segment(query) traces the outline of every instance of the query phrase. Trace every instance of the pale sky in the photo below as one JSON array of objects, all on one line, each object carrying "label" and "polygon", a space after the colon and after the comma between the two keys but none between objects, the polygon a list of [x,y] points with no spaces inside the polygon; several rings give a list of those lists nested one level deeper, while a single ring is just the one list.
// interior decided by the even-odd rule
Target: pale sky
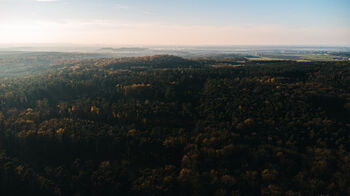
[{"label": "pale sky", "polygon": [[350,0],[0,0],[0,44],[34,44],[49,43],[66,44],[139,45],[319,45],[350,46]]}]

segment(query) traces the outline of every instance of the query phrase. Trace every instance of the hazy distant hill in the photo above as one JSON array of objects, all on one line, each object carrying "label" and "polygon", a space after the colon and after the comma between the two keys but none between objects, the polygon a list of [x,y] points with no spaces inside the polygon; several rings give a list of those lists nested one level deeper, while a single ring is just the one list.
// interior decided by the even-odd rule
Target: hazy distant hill
[{"label": "hazy distant hill", "polygon": [[70,60],[81,60],[86,59],[106,57],[105,55],[101,54],[97,54],[91,53],[87,54],[79,53],[72,53],[50,52],[24,52],[8,51],[0,52],[0,77],[17,76],[23,74],[31,74],[46,71],[50,69],[55,65],[59,64],[62,62]]},{"label": "hazy distant hill", "polygon": [[118,48],[113,48],[107,47],[105,48],[101,48],[100,51],[103,52],[132,52],[130,53],[135,52],[143,52],[151,50],[147,48],[128,47]]}]

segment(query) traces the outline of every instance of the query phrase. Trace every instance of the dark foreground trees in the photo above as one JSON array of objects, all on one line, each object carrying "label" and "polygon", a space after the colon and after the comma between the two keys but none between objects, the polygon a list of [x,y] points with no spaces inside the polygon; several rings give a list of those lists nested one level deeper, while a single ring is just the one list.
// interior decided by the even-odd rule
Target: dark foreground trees
[{"label": "dark foreground trees", "polygon": [[[6,195],[215,195],[350,195],[350,106],[350,63],[339,62],[298,63],[294,62],[262,63],[249,63],[242,67],[211,68],[199,62],[190,67],[191,62],[172,57],[167,61],[162,57],[157,65],[149,69],[150,58],[146,58],[146,64],[141,66],[142,58],[136,59],[136,67],[122,60],[119,68],[117,62],[106,63],[106,60],[79,63],[74,62],[48,73],[20,79],[2,79],[0,87],[0,194]],[[171,65],[171,59],[175,59],[178,65]]]}]

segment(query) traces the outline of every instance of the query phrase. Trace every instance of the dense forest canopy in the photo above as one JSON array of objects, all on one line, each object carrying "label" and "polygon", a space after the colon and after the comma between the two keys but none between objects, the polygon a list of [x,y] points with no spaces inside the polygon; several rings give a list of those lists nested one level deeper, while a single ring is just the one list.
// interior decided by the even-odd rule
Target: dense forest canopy
[{"label": "dense forest canopy", "polygon": [[[186,59],[168,55],[125,58],[94,58],[90,56],[68,57],[54,57],[50,55],[36,58],[0,57],[1,66],[0,83],[0,194],[5,195],[197,195],[350,195],[350,62],[343,61],[335,62],[299,62],[287,60],[273,61],[264,60],[250,61],[240,56],[218,56]],[[5,77],[6,73],[16,73],[14,77]],[[28,73],[33,67],[39,70]],[[28,63],[21,66],[22,60]]]}]

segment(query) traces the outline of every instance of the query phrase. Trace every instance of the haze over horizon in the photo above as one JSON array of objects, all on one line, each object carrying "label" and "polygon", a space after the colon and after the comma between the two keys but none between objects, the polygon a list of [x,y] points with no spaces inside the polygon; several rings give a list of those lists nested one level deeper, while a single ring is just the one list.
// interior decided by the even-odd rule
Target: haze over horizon
[{"label": "haze over horizon", "polygon": [[0,0],[0,45],[19,44],[45,44],[49,43],[62,44],[109,45],[317,45],[350,46],[350,2],[345,0],[306,0],[287,1],[269,0],[264,1],[254,0],[237,0],[233,1],[225,0],[211,1],[207,0],[177,1],[151,0],[146,2],[139,0],[128,1],[124,0],[103,0],[97,1],[89,0],[85,1],[79,0]]}]

